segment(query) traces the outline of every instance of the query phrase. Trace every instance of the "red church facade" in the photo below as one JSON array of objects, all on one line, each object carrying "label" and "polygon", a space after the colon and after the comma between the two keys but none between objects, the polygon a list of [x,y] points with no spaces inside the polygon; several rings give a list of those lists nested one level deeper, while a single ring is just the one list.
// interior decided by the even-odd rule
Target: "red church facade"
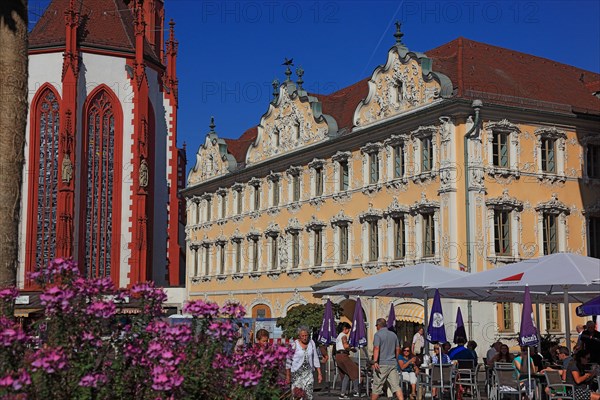
[{"label": "red church facade", "polygon": [[53,0],[30,34],[29,59],[30,104],[22,196],[20,237],[21,249],[18,277],[20,286],[31,289],[34,285],[27,279],[28,273],[44,268],[53,257],[74,257],[87,277],[110,277],[119,286],[124,287],[137,282],[152,280],[163,286],[180,286],[184,259],[181,244],[183,240],[183,204],[177,191],[183,187],[186,155],[177,147],[177,42],[174,36],[174,22],[170,23],[169,39],[164,44],[164,5],[162,0],[131,1],[115,0]]}]

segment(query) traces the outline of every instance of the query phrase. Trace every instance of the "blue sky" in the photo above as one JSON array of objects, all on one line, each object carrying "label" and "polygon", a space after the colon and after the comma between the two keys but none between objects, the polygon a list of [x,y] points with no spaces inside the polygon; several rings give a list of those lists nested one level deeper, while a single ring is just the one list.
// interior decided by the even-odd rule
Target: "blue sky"
[{"label": "blue sky", "polygon": [[[207,133],[210,116],[214,116],[219,136],[237,139],[246,129],[258,124],[271,98],[273,78],[284,80],[283,57],[291,58],[304,69],[304,86],[309,92],[330,93],[370,75],[376,66],[385,62],[387,52],[394,42],[394,21],[401,21],[405,44],[413,51],[426,51],[461,36],[474,40],[547,58],[600,73],[600,6],[597,1],[377,1],[311,1],[268,1],[165,0],[166,16],[176,21],[176,36],[179,42],[178,71],[180,85],[178,145],[187,144],[188,168],[192,168],[196,151]],[[42,0],[35,2],[30,0],[34,19],[48,1]]]}]

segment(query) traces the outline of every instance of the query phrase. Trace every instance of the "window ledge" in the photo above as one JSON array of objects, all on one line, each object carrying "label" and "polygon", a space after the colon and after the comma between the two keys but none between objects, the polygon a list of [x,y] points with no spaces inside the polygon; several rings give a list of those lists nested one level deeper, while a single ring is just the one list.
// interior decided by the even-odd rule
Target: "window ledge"
[{"label": "window ledge", "polygon": [[375,261],[369,261],[362,264],[362,268],[363,272],[369,275],[374,275],[380,272],[381,272],[382,266],[383,265],[379,262]]},{"label": "window ledge", "polygon": [[286,273],[290,278],[294,279],[301,275],[302,271],[296,267],[295,268],[290,270],[286,271]]},{"label": "window ledge", "polygon": [[316,266],[308,269],[309,274],[310,274],[316,277],[316,278],[320,278],[324,273],[326,269],[324,266]]},{"label": "window ledge", "polygon": [[433,170],[421,173],[412,176],[412,181],[415,183],[421,183],[433,180],[438,174],[438,171],[434,170]]},{"label": "window ledge", "polygon": [[544,183],[548,183],[552,184],[557,183],[562,183],[566,182],[566,176],[564,175],[552,174],[554,173],[540,172],[537,177],[540,182]]},{"label": "window ledge", "polygon": [[232,280],[236,282],[243,280],[244,276],[242,273],[234,273],[232,276]]},{"label": "window ledge", "polygon": [[309,204],[313,206],[319,206],[325,202],[324,194],[320,196],[314,197],[309,200]]},{"label": "window ledge", "polygon": [[504,178],[509,177],[516,177],[516,178],[520,177],[520,171],[515,169],[495,166],[492,165],[485,169],[489,176]]},{"label": "window ledge", "polygon": [[403,177],[404,178],[394,178],[394,179],[387,182],[386,183],[386,187],[388,188],[399,189],[403,188],[407,185],[408,181],[408,179]]},{"label": "window ledge", "polygon": [[223,283],[227,280],[227,276],[223,274],[220,274],[216,276],[216,281],[219,283]]},{"label": "window ledge", "polygon": [[334,272],[339,275],[345,275],[349,274],[352,270],[352,267],[349,265],[339,265],[335,267],[334,268]]},{"label": "window ledge", "polygon": [[366,195],[371,194],[378,192],[382,189],[382,184],[380,183],[376,183],[378,184],[369,184],[362,189],[362,193]]},{"label": "window ledge", "polygon": [[277,269],[273,269],[268,271],[267,270],[266,274],[270,279],[274,280],[278,279],[282,272],[281,270]]}]

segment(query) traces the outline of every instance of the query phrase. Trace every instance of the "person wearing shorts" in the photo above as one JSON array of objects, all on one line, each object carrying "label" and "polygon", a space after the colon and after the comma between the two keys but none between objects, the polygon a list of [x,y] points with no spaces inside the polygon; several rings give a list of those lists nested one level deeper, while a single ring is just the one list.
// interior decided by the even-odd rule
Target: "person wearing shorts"
[{"label": "person wearing shorts", "polygon": [[376,322],[377,331],[374,337],[373,348],[373,390],[371,400],[377,400],[383,393],[385,382],[396,395],[399,400],[403,400],[403,395],[400,386],[400,381],[397,369],[397,360],[400,353],[400,347],[398,339],[395,333],[387,329],[387,324],[385,318],[379,318]]}]

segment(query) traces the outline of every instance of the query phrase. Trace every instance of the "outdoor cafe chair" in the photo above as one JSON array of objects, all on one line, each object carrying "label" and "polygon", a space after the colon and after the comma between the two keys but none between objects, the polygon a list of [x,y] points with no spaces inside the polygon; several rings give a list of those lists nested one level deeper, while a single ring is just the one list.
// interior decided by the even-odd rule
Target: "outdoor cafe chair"
[{"label": "outdoor cafe chair", "polygon": [[[461,389],[470,388],[471,393],[471,397],[474,399],[480,400],[479,381],[479,376],[480,372],[484,369],[484,365],[478,364],[474,370],[470,368],[458,368],[455,380],[455,384],[463,387]],[[460,361],[459,364],[460,367]]]},{"label": "outdoor cafe chair", "polygon": [[[421,386],[422,393],[432,393],[432,388],[439,388],[439,393],[438,397],[442,398],[443,393],[441,393],[441,389],[448,390],[450,394],[451,400],[454,400],[454,384],[452,374],[453,374],[454,364],[442,364],[440,369],[440,364],[433,365],[432,363],[430,370],[430,375],[424,374],[419,374],[420,380],[417,385]],[[444,379],[440,379],[440,371],[443,378]]]},{"label": "outdoor cafe chair", "polygon": [[548,389],[550,389],[548,395],[551,400],[556,398],[569,400],[568,399],[574,400],[574,387],[572,384],[568,384],[564,383],[561,377],[560,371],[554,370],[545,370],[544,373]]},{"label": "outdoor cafe chair", "polygon": [[515,372],[514,368],[508,369],[500,369],[496,368],[494,371],[494,387],[492,390],[495,396],[495,399],[499,400],[506,396],[517,396],[519,400],[521,400],[522,396],[526,393],[526,388],[521,386],[518,379],[515,376]]}]

